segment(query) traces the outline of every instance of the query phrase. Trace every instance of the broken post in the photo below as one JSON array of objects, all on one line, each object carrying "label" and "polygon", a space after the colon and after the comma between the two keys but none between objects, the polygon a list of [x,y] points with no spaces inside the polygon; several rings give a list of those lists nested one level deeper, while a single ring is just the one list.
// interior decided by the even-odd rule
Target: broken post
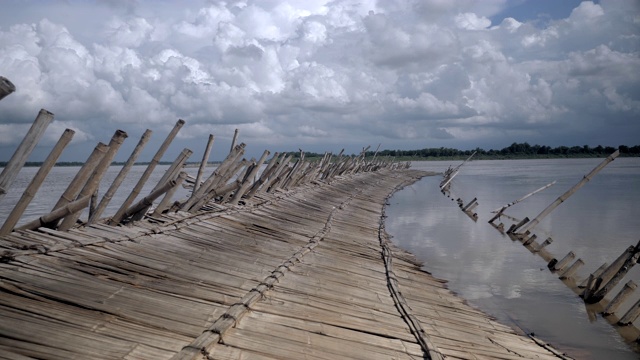
[{"label": "broken post", "polygon": [[514,225],[513,224],[507,232],[509,234],[514,233],[528,222],[529,222],[529,218],[527,217],[526,217],[518,223]]},{"label": "broken post", "polygon": [[152,132],[151,130],[147,129],[143,134],[137,145],[131,154],[127,161],[118,174],[107,191],[103,196],[100,202],[91,216],[89,217],[88,224],[91,224],[98,220],[113,197],[113,196],[132,167],[151,136]]},{"label": "broken post", "polygon": [[477,200],[478,199],[474,197],[468,204],[462,207],[462,211],[467,211],[467,209],[469,209]]},{"label": "broken post", "polygon": [[534,252],[538,252],[542,250],[543,248],[547,246],[553,242],[553,239],[550,237],[549,237],[535,249],[534,248]]},{"label": "broken post", "polygon": [[43,135],[50,123],[52,122],[54,115],[50,112],[42,108],[25,136],[0,174],[0,200],[2,199],[15,179],[27,160],[29,156]]},{"label": "broken post", "polygon": [[559,197],[551,204],[546,208],[527,225],[523,230],[531,230],[544,218],[558,206],[572,195],[589,181],[594,176],[619,155],[619,150],[617,150],[612,154],[608,156],[608,157],[589,173],[583,177],[584,178],[569,190]]},{"label": "broken post", "polygon": [[235,148],[238,135],[239,131],[240,130],[236,128],[234,132],[234,134],[230,148],[230,152],[233,152],[234,148]]},{"label": "broken post", "polygon": [[200,181],[201,181],[204,170],[206,168],[211,150],[214,140],[214,135],[210,133],[208,140],[199,169],[195,180],[194,187],[192,191],[192,197],[196,192],[200,185]]},{"label": "broken post", "polygon": [[185,120],[179,119],[160,147],[147,167],[145,171],[130,194],[113,217],[108,222],[109,225],[114,225],[118,224],[131,204],[139,194],[158,163],[177,134],[184,124]]},{"label": "broken post", "polygon": [[548,267],[551,271],[562,271],[567,264],[575,258],[575,254],[571,250],[566,256],[559,261],[555,259],[553,259],[549,262]]},{"label": "broken post", "polygon": [[562,279],[566,279],[571,278],[580,267],[584,265],[584,261],[583,260],[579,258],[568,268],[563,272],[560,274],[559,278]]},{"label": "broken post", "polygon": [[[597,269],[591,274],[595,278],[599,277],[605,270],[607,268],[608,264],[608,263],[605,262]],[[583,282],[577,287],[582,288],[583,288],[587,287],[588,281],[590,279],[586,278],[588,279],[583,280]]]},{"label": "broken post", "polygon": [[14,92],[16,89],[15,85],[10,81],[6,78],[2,76],[0,76],[0,100]]},{"label": "broken post", "polygon": [[63,133],[58,141],[29,184],[23,193],[20,199],[11,212],[0,229],[0,235],[5,235],[11,232],[14,227],[18,222],[26,209],[36,194],[42,183],[55,164],[64,149],[72,139],[75,132],[70,129],[66,129]]}]

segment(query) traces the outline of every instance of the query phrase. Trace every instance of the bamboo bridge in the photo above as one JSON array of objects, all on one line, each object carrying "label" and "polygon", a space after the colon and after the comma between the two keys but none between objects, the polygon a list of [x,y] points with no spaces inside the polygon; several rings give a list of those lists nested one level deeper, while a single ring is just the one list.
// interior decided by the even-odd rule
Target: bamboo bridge
[{"label": "bamboo bridge", "polygon": [[[147,171],[116,214],[102,218],[103,200],[107,203],[122,179],[119,175],[99,203],[97,199],[98,183],[127,133],[118,130],[109,145],[98,144],[51,213],[21,225],[15,225],[44,174],[37,174],[0,232],[0,359],[417,359],[550,359],[566,357],[531,334],[521,334],[471,307],[446,288],[445,282],[421,270],[421,264],[411,255],[393,246],[384,228],[384,207],[391,193],[432,173],[411,170],[407,164],[383,159],[327,155],[316,163],[275,154],[265,167],[268,151],[258,161],[242,159],[244,144],[234,145],[226,159],[204,182],[200,171],[190,198],[176,201],[171,196],[186,176],[181,171],[191,151],[184,150],[151,193],[136,202]],[[1,188],[6,191],[39,136],[22,143],[0,177]],[[150,165],[152,169],[184,122],[179,121]],[[46,129],[39,121],[51,121],[53,114],[43,110],[33,126]],[[79,219],[86,207],[92,207],[86,222]],[[56,149],[41,169],[55,163]],[[135,162],[137,147],[122,171]]]}]

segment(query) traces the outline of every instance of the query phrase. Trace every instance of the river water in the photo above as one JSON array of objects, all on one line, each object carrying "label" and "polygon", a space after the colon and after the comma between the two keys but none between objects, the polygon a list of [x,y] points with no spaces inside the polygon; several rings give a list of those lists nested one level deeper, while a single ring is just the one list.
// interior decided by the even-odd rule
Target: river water
[{"label": "river water", "polygon": [[[587,309],[579,297],[547,269],[545,260],[498,231],[486,222],[493,216],[491,212],[555,180],[556,184],[508,209],[505,213],[517,219],[532,218],[577,183],[604,159],[546,159],[537,160],[472,161],[463,166],[452,182],[450,199],[439,191],[440,176],[427,177],[395,194],[386,210],[386,229],[396,244],[414,254],[424,263],[423,269],[449,281],[449,288],[469,300],[470,304],[492,315],[504,323],[536,335],[575,358],[586,359],[638,359],[638,346],[625,340],[609,322],[596,312]],[[621,158],[612,162],[575,194],[563,203],[532,231],[540,240],[551,236],[555,242],[545,248],[559,260],[571,250],[586,263],[577,273],[577,278],[583,279],[605,262],[612,263],[629,245],[635,245],[640,238],[640,158]],[[477,223],[463,213],[452,199],[461,198],[466,204],[475,197],[479,200]],[[413,162],[412,169],[442,171],[459,162]],[[629,279],[640,284],[640,266],[635,266],[607,298],[612,299]],[[640,298],[640,294],[634,294],[619,310],[620,316]],[[514,220],[501,218],[507,229]]]}]

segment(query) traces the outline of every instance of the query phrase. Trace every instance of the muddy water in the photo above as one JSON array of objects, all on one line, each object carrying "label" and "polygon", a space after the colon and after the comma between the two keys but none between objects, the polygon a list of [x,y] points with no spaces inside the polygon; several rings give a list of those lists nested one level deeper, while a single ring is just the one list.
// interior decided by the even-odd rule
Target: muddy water
[{"label": "muddy water", "polygon": [[[544,260],[497,231],[486,222],[494,215],[490,212],[556,180],[555,185],[510,208],[506,213],[517,219],[532,218],[579,181],[603,159],[555,159],[548,160],[471,161],[452,182],[451,195],[454,199],[460,197],[466,203],[476,196],[480,205],[475,209],[479,217],[477,223],[462,213],[455,202],[440,193],[438,187],[441,176],[425,178],[395,194],[387,208],[386,228],[398,245],[418,256],[424,263],[424,269],[441,278],[449,280],[449,287],[477,307],[493,315],[502,322],[536,335],[574,357],[583,359],[638,359],[638,346],[625,340],[609,322],[591,308],[587,308],[579,297],[560,281],[557,276],[548,271]],[[640,159],[616,159],[574,195],[562,204],[533,230],[538,239],[552,237],[554,241],[547,249],[558,259],[571,250],[586,263],[576,274],[581,280],[606,261],[610,263],[630,245],[635,245],[640,238]],[[440,171],[460,162],[413,162],[413,168]],[[640,266],[636,266],[607,298],[612,298],[629,279],[640,284]],[[640,294],[635,294],[620,309],[620,316],[640,298]],[[507,227],[513,222],[503,217],[503,221]]]}]

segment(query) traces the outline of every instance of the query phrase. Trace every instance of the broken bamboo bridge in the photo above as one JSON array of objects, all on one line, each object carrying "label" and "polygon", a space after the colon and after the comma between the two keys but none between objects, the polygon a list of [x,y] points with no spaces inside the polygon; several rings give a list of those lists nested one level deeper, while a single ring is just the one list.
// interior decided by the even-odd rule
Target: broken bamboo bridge
[{"label": "broken bamboo bridge", "polygon": [[[101,212],[122,179],[119,175],[98,203],[98,183],[127,134],[118,130],[109,144],[98,144],[51,213],[17,226],[25,204],[20,201],[5,223],[0,238],[0,359],[433,359],[549,359],[565,357],[539,339],[519,333],[471,307],[446,288],[444,281],[428,275],[411,255],[393,246],[384,228],[384,206],[391,193],[431,173],[409,169],[408,164],[381,159],[327,154],[320,162],[296,161],[275,153],[265,167],[268,151],[257,161],[243,159],[244,144],[233,146],[227,158],[205,180],[200,170],[189,198],[173,200],[175,189],[186,179],[182,169],[191,151],[183,151],[148,196],[138,194],[148,175],[146,171],[123,205],[114,215],[102,217]],[[18,170],[52,114],[43,110],[1,176],[0,186],[6,191]],[[148,167],[153,168],[183,123],[179,121]],[[27,203],[39,186],[40,170],[21,199]],[[54,150],[41,169],[55,163]],[[122,171],[134,163],[137,147]],[[86,220],[80,219],[86,207],[92,208]]]}]

